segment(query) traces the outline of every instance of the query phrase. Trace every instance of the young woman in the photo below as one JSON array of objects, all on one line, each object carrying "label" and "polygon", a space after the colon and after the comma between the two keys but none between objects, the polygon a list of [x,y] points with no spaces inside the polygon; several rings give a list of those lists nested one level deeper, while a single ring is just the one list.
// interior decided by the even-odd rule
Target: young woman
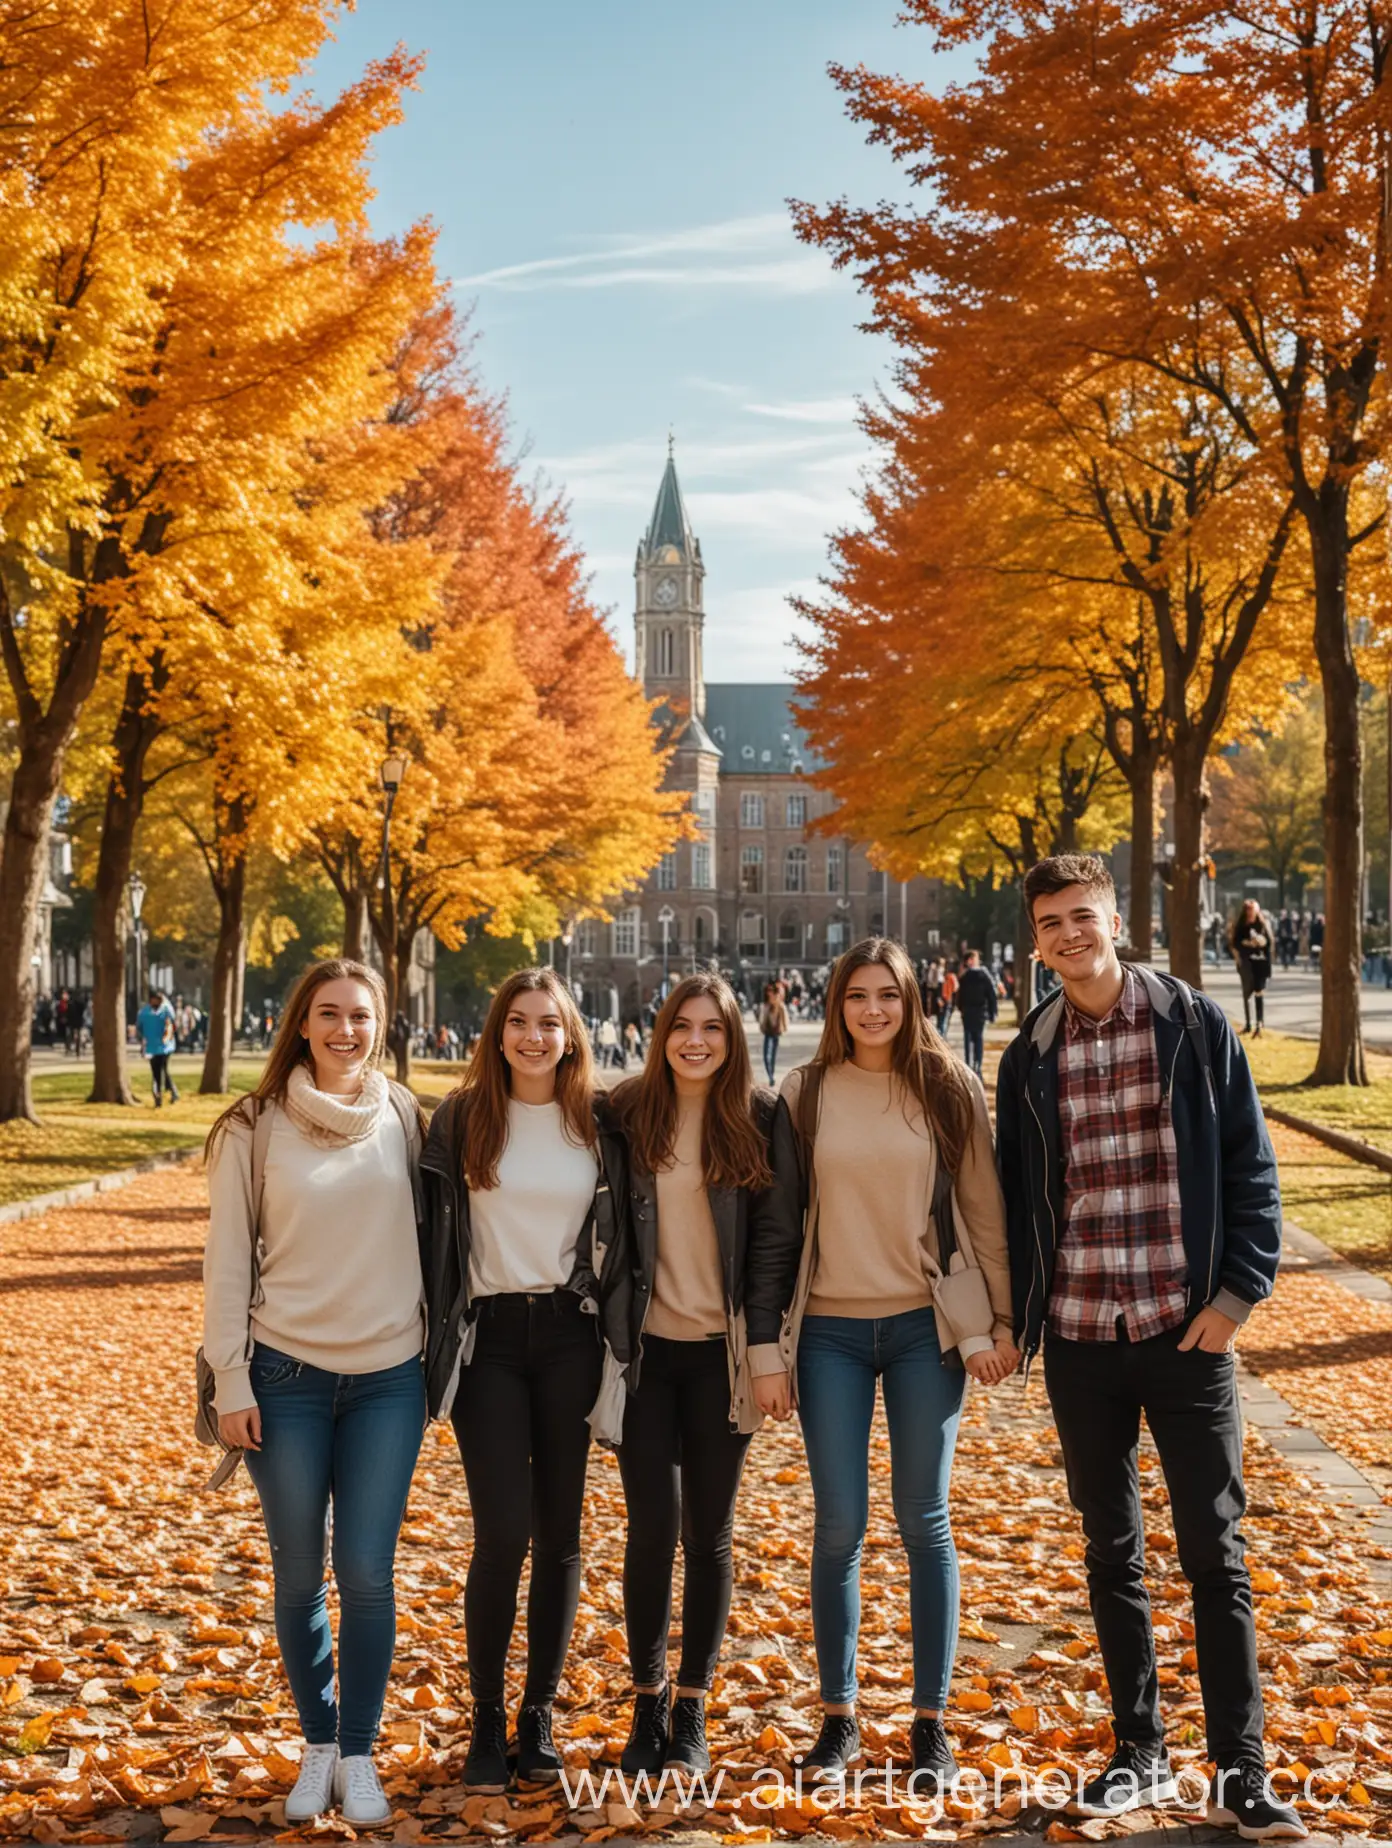
[{"label": "young woman", "polygon": [[795,1385],[815,1498],[812,1604],[824,1716],[820,1736],[803,1768],[834,1777],[860,1754],[855,1714],[860,1554],[868,1516],[868,1453],[877,1379],[882,1380],[890,1441],[894,1508],[909,1562],[914,1680],[913,1769],[947,1780],[956,1768],[943,1723],[958,1622],[958,1569],[948,1510],[948,1487],[966,1372],[992,1385],[1017,1366],[1004,1221],[984,1092],[928,1025],[909,958],[895,941],[869,937],[841,957],[832,970],[823,1034],[813,1062],[790,1073],[782,1089],[773,1145],[776,1173],[798,1172],[803,1206],[801,1258],[781,1348],[796,1365]]},{"label": "young woman", "polygon": [[[377,972],[355,962],[333,959],[302,976],[287,1005],[260,1083],[215,1122],[207,1143],[211,1220],[205,1256],[205,1353],[216,1374],[216,1403],[223,1440],[242,1449],[262,1505],[274,1565],[276,1633],[305,1740],[299,1777],[286,1804],[287,1823],[311,1821],[337,1800],[347,1822],[375,1827],[392,1814],[370,1757],[395,1649],[394,1555],[424,1424],[422,1282],[414,1201],[422,1125],[416,1101],[377,1069],[385,1034],[385,993]],[[337,1692],[324,1580],[326,1527],[332,1506],[332,1563],[341,1608]]]},{"label": "young woman", "polygon": [[769,1084],[774,1084],[779,1043],[789,1024],[789,1015],[781,986],[775,982],[765,985],[759,1018],[759,1024],[763,1039],[763,1060]]},{"label": "young woman", "polygon": [[[1271,926],[1255,900],[1247,898],[1233,920],[1229,934],[1229,949],[1237,965],[1241,986],[1245,1021],[1243,1032],[1261,1036],[1264,1023],[1264,989],[1271,973],[1273,941]],[[1252,1015],[1254,1003],[1256,1022],[1254,1030]]]},{"label": "young woman", "polygon": [[[467,1479],[474,1543],[465,1590],[466,1643],[473,1704],[473,1733],[464,1772],[466,1789],[499,1792],[509,1784],[504,1676],[523,1565],[531,1548],[526,1679],[517,1724],[517,1776],[528,1784],[554,1781],[562,1766],[552,1738],[552,1708],[576,1615],[580,1586],[580,1531],[590,1432],[587,1419],[603,1369],[598,1311],[611,1294],[619,1247],[614,1235],[614,1200],[623,1198],[622,1144],[596,1126],[592,1054],[583,1021],[567,988],[550,968],[512,974],[496,994],[464,1081],[436,1110],[422,1163],[426,1200],[427,1387],[432,1416],[451,1416]],[[625,1324],[621,1316],[606,1330],[618,1361],[628,1360]]]},{"label": "young woman", "polygon": [[[789,1378],[776,1344],[798,1251],[794,1198],[781,1216],[771,1210],[767,1146],[774,1110],[773,1093],[755,1090],[738,1001],[722,977],[703,973],[680,980],[658,1015],[646,1071],[618,1088],[611,1102],[628,1151],[632,1361],[618,1453],[628,1513],[623,1592],[636,1703],[631,1734],[621,1760],[624,1772],[709,1769],[704,1708],[725,1633],[732,1592],[731,1542],[735,1504],[748,1443],[767,1412],[789,1415]],[[668,1699],[667,1648],[677,1538],[684,1558],[682,1646],[674,1704]]]}]

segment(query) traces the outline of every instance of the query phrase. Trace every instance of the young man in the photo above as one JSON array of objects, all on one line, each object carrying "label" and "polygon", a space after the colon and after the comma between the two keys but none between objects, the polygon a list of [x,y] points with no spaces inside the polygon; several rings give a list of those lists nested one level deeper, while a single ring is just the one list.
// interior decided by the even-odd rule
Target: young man
[{"label": "young man", "polygon": [[150,1064],[155,1107],[160,1109],[166,1089],[171,1103],[178,1102],[178,1093],[168,1068],[170,1055],[175,1046],[175,1024],[173,1010],[161,990],[151,990],[146,1004],[140,1008],[137,1017],[137,1026],[146,1056]]},{"label": "young man", "polygon": [[1294,1810],[1275,1800],[1265,1776],[1262,1705],[1250,1584],[1238,1523],[1244,1510],[1242,1431],[1231,1346],[1238,1327],[1273,1288],[1280,1253],[1281,1211],[1275,1159],[1246,1059],[1222,1011],[1173,977],[1118,960],[1119,919],[1111,876],[1096,856],[1063,855],[1038,863],[1025,878],[1025,901],[1039,955],[1063,984],[1033,1011],[1002,1061],[998,1085],[998,1154],[1006,1203],[1018,1343],[1029,1361],[1043,1343],[1045,1380],[1063,1451],[1070,1498],[1083,1519],[1090,1601],[1113,1703],[1116,1751],[1073,1807],[1083,1815],[1110,1816],[1176,1795],[1159,1707],[1155,1647],[1146,1587],[1137,1447],[1142,1412],[1155,1439],[1169,1492],[1181,1566],[1193,1589],[1195,1638],[1210,1754],[1217,1767],[1208,1817],[1255,1841],[1307,1834]]},{"label": "young man", "polygon": [[997,1013],[997,992],[995,980],[981,965],[979,952],[973,949],[967,952],[963,971],[957,984],[956,1005],[962,1022],[965,1063],[980,1077],[983,1067],[985,1030],[988,1019],[994,1021]]}]

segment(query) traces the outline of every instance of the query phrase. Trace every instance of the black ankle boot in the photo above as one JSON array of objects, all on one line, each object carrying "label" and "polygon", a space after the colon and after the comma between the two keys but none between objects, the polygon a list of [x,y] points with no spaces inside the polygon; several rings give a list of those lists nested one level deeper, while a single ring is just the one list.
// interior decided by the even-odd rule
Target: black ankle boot
[{"label": "black ankle boot", "polygon": [[627,1776],[644,1772],[655,1775],[662,1769],[667,1743],[670,1697],[668,1687],[664,1686],[659,1693],[638,1693],[635,1697],[631,1731],[620,1760],[620,1768]]},{"label": "black ankle boot", "polygon": [[463,1774],[463,1784],[466,1791],[476,1794],[500,1794],[506,1790],[510,1778],[506,1753],[507,1733],[506,1712],[502,1701],[480,1701],[474,1703],[472,1736]]},{"label": "black ankle boot", "polygon": [[701,1697],[678,1697],[673,1704],[670,1739],[663,1762],[663,1770],[677,1770],[694,1774],[709,1772],[711,1762],[705,1734],[705,1700]]},{"label": "black ankle boot", "polygon": [[829,1714],[824,1714],[818,1739],[812,1749],[802,1760],[802,1770],[815,1781],[819,1779],[835,1780],[857,1761],[861,1752],[861,1742],[857,1720],[853,1714]]},{"label": "black ankle boot", "polygon": [[560,1777],[562,1761],[552,1739],[552,1709],[549,1703],[524,1704],[519,1710],[517,1726],[517,1773],[519,1781],[533,1784],[554,1782]]}]

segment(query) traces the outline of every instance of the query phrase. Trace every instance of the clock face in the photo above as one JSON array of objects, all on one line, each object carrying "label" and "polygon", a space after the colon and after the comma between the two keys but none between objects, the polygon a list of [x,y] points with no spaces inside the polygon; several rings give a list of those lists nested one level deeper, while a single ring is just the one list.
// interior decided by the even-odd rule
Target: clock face
[{"label": "clock face", "polygon": [[679,593],[678,581],[673,577],[665,576],[657,582],[654,592],[654,599],[657,605],[663,608],[671,608],[677,601]]}]

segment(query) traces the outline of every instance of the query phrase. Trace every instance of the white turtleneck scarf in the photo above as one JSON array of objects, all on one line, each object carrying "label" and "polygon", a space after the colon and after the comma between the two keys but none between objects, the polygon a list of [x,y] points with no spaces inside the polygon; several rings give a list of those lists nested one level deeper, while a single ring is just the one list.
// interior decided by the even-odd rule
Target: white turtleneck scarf
[{"label": "white turtleneck scarf", "polygon": [[250,1306],[251,1129],[235,1124],[222,1139],[209,1170],[211,1221],[205,1256],[205,1351],[217,1374],[217,1407],[220,1413],[246,1409],[255,1403],[246,1356],[248,1336],[329,1373],[360,1374],[397,1366],[421,1351],[423,1292],[405,1137],[382,1073],[372,1070],[356,1100],[318,1091],[308,1065],[296,1067],[275,1116],[266,1159],[260,1233],[263,1249],[259,1302]]}]

